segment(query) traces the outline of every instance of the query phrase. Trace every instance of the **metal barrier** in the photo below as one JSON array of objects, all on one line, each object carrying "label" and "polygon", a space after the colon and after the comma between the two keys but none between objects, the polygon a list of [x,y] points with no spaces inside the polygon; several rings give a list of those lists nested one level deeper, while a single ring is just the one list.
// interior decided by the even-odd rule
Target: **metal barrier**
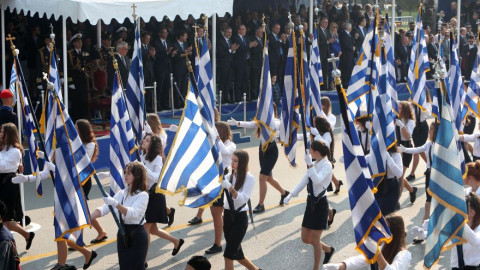
[{"label": "metal barrier", "polygon": [[153,100],[150,102],[154,103],[151,105],[155,108],[153,108],[154,113],[157,113],[157,105],[156,92],[157,84],[158,83],[154,82],[153,86],[146,86],[145,88],[146,92],[148,89],[153,89]]},{"label": "metal barrier", "polygon": [[175,117],[174,110],[174,98],[173,94],[174,80],[173,73],[170,73],[170,99],[171,113],[171,117],[173,118]]},{"label": "metal barrier", "polygon": [[[415,18],[412,16],[402,16],[400,17],[395,17],[395,26],[398,30],[398,28],[408,29],[408,26],[409,22],[415,22]],[[390,23],[392,23],[391,19],[393,18],[390,18]]]}]

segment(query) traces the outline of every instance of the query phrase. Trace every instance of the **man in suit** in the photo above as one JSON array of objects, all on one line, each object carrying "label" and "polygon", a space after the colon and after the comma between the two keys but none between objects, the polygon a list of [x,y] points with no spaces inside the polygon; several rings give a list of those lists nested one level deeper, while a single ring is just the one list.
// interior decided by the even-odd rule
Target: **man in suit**
[{"label": "man in suit", "polygon": [[397,82],[405,82],[407,81],[408,71],[408,66],[410,57],[411,47],[409,44],[409,40],[407,36],[403,35],[402,37],[401,35],[401,45],[395,47],[395,58],[397,78]]},{"label": "man in suit", "polygon": [[177,34],[177,40],[173,44],[172,57],[172,67],[175,81],[179,91],[180,91],[180,96],[176,89],[174,89],[175,102],[176,108],[183,108],[184,104],[184,100],[186,96],[187,92],[188,82],[188,72],[186,64],[186,58],[182,55],[191,53],[192,47],[187,44],[188,35],[187,31],[182,29]]},{"label": "man in suit", "polygon": [[281,26],[277,23],[272,26],[271,33],[268,40],[269,57],[270,71],[272,75],[277,75],[277,80],[280,86],[282,86],[283,79],[284,53],[282,43],[280,36],[280,32]]},{"label": "man in suit", "polygon": [[247,97],[249,100],[253,100],[257,99],[259,93],[260,85],[260,79],[262,75],[263,58],[264,38],[264,32],[262,27],[257,27],[253,41],[257,41],[250,49],[251,59],[250,66],[251,70],[250,83],[250,91]]},{"label": "man in suit", "polygon": [[[320,19],[320,27],[318,33],[318,44],[320,52],[320,57],[322,66],[322,70],[324,81],[329,81],[330,71],[328,59],[330,56],[329,44],[334,42],[334,38],[332,38],[330,33],[328,29],[329,21],[328,23],[328,18],[324,17]],[[329,84],[325,83],[321,86],[323,90],[327,90]]]},{"label": "man in suit", "polygon": [[237,35],[232,37],[233,43],[238,44],[238,47],[233,57],[234,77],[234,92],[235,102],[241,102],[243,93],[248,93],[250,72],[250,68],[249,63],[251,59],[250,50],[254,45],[259,43],[256,41],[250,41],[249,37],[246,34],[246,26],[242,24],[238,26]]},{"label": "man in suit", "polygon": [[222,95],[223,102],[233,103],[234,99],[234,95],[231,91],[232,87],[233,69],[233,57],[239,45],[232,42],[232,28],[228,26],[224,28],[222,35],[219,35],[219,39],[217,41],[217,56],[219,89],[222,91]]},{"label": "man in suit", "polygon": [[[431,34],[428,36],[427,43],[427,51],[429,60],[433,60],[436,61],[438,57],[438,46],[434,41],[434,36],[435,35]],[[433,63],[430,63],[430,70],[427,74],[427,79],[432,79],[433,77],[434,72],[435,72],[433,68]]]},{"label": "man in suit", "polygon": [[466,77],[465,78],[466,80],[470,80],[471,75],[476,58],[477,50],[478,49],[475,43],[475,39],[473,35],[468,35],[468,43],[464,45],[464,46],[461,51],[462,59],[463,57],[462,68],[462,75]]},{"label": "man in suit", "polygon": [[340,63],[340,68],[342,72],[341,76],[342,78],[342,84],[348,86],[353,69],[354,65],[354,56],[355,48],[354,43],[355,45],[354,39],[351,34],[352,29],[352,25],[349,23],[345,23],[344,30],[340,31],[339,36],[341,48]]},{"label": "man in suit", "polygon": [[[26,37],[25,43],[29,45],[26,48],[26,58],[30,76],[29,81],[29,87],[30,95],[34,98],[40,95],[40,91],[35,91],[35,89],[38,85],[38,79],[36,71],[39,69],[37,60],[39,51],[42,47],[44,43],[43,42],[40,28],[38,25],[34,25],[31,30],[31,34],[27,39]],[[45,35],[45,40],[47,37]]]},{"label": "man in suit", "polygon": [[171,63],[171,55],[173,48],[171,43],[168,37],[168,30],[165,28],[161,28],[159,33],[159,37],[154,46],[156,51],[154,67],[155,77],[157,84],[157,110],[163,110],[170,109],[170,73],[172,72]]},{"label": "man in suit", "polygon": [[365,17],[361,17],[358,25],[355,30],[353,34],[355,42],[355,46],[358,53],[362,47],[365,37],[368,31],[366,28],[366,21]]},{"label": "man in suit", "polygon": [[142,56],[143,64],[144,82],[146,87],[153,87],[147,89],[146,88],[145,103],[147,111],[152,112],[154,111],[153,90],[154,92],[153,86],[155,78],[154,66],[155,64],[155,56],[156,52],[155,47],[150,44],[151,36],[150,32],[143,32],[141,35]]},{"label": "man in suit", "polygon": [[36,68],[36,90],[33,96],[31,97],[35,97],[40,96],[41,91],[44,90],[46,95],[46,82],[43,78],[43,73],[49,73],[50,63],[50,55],[51,51],[50,46],[51,40],[49,35],[44,37],[45,46],[37,50],[37,64],[33,66],[37,67]]},{"label": "man in suit", "polygon": [[117,42],[116,48],[116,52],[115,57],[118,63],[118,67],[122,83],[123,90],[124,89],[126,89],[128,84],[128,78],[130,69],[131,59],[127,56],[128,48],[128,44],[123,41],[119,41],[121,42]]}]

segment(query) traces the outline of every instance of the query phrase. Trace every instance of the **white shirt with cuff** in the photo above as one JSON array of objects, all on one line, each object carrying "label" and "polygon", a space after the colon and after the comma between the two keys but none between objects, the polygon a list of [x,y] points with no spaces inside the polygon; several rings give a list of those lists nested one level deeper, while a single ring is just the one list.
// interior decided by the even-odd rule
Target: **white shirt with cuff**
[{"label": "white shirt with cuff", "polygon": [[297,197],[300,192],[306,187],[309,181],[309,177],[312,180],[313,190],[315,197],[325,190],[326,190],[331,180],[333,171],[331,162],[329,161],[327,157],[325,157],[319,161],[314,162],[312,167],[308,169],[305,175],[301,179],[297,185],[292,189],[291,194],[293,197]]},{"label": "white shirt with cuff", "polygon": [[[135,193],[132,195],[128,195],[129,188],[128,185],[125,189],[118,192],[114,195],[114,199],[128,209],[126,215],[122,214],[122,218],[125,224],[132,225],[142,225],[146,222],[144,218],[148,203],[149,196],[147,192],[143,191]],[[98,208],[102,217],[110,212],[108,205],[105,204]],[[114,208],[114,210],[118,217],[119,213],[118,209]]]},{"label": "white shirt with cuff", "polygon": [[[245,206],[239,211],[241,212],[250,210],[247,203],[251,196],[255,185],[255,179],[253,175],[247,171],[245,180],[243,185],[237,192],[237,197],[235,198],[231,195],[234,205],[235,211],[239,209],[243,204]],[[228,202],[227,196],[224,196],[224,209],[231,210]],[[230,182],[234,188],[236,181],[236,177],[235,174]],[[230,173],[224,177],[228,181],[232,178],[232,173]]]}]

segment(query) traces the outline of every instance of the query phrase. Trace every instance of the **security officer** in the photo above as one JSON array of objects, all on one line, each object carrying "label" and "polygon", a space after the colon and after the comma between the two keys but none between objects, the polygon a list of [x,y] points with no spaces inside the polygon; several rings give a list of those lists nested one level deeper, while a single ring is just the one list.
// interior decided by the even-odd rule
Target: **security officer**
[{"label": "security officer", "polygon": [[39,97],[42,90],[46,91],[46,82],[43,78],[43,73],[49,73],[50,61],[51,48],[50,47],[51,41],[52,41],[49,35],[46,35],[44,38],[45,46],[39,49],[38,50],[37,63],[36,67],[37,71],[36,80],[36,88],[37,90],[35,94],[35,97]]}]

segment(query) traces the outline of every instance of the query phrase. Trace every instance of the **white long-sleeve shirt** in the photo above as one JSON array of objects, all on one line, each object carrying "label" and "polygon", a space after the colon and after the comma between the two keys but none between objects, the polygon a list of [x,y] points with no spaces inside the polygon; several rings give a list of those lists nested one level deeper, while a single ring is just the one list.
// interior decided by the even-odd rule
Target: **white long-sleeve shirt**
[{"label": "white long-sleeve shirt", "polygon": [[426,112],[424,112],[417,106],[412,106],[414,110],[416,120],[419,115],[420,115],[420,122],[424,122],[431,114],[432,110],[432,105],[430,102],[426,102],[425,105]]},{"label": "white long-sleeve shirt", "polygon": [[[410,251],[406,250],[402,250],[396,255],[392,263],[387,265],[383,270],[408,270],[410,263],[411,259],[411,255]],[[346,268],[348,270],[363,269],[369,266],[365,260],[365,258],[362,254],[357,256],[351,257],[345,260]]]},{"label": "white long-sleeve shirt", "polygon": [[[258,128],[258,127],[255,121],[238,121],[238,126],[251,129]],[[281,124],[280,119],[275,118],[273,122],[273,128],[277,133],[279,132],[280,124]],[[260,140],[262,144],[265,143],[262,137],[260,137]]]},{"label": "white long-sleeve shirt", "polygon": [[[243,186],[238,190],[237,191],[237,198],[232,198],[234,205],[235,209],[233,210],[236,210],[245,204],[245,206],[240,210],[241,212],[249,210],[248,205],[247,203],[251,196],[254,188],[255,183],[255,179],[253,175],[249,172],[247,172],[245,180]],[[232,186],[235,186],[236,181],[236,177],[234,174],[232,182],[230,179],[232,176],[231,172],[229,174],[225,176],[225,179],[231,182]],[[224,209],[230,210],[230,207],[227,198],[227,196],[224,196]]]},{"label": "white long-sleeve shirt", "polygon": [[473,156],[480,157],[480,133],[477,132],[473,134],[467,134],[463,135],[463,141],[466,142],[472,142],[474,143],[473,150]]},{"label": "white long-sleeve shirt", "polygon": [[232,156],[236,149],[236,144],[230,141],[231,140],[225,140],[227,141],[223,142],[220,140],[218,140],[218,142],[219,150],[222,156],[222,163],[224,168],[228,168],[231,166]]},{"label": "white long-sleeve shirt", "polygon": [[405,148],[405,149],[404,153],[411,154],[416,154],[425,153],[427,160],[426,162],[427,168],[431,168],[430,159],[433,158],[432,149],[433,145],[431,141],[427,141],[425,144],[419,147],[411,148]]},{"label": "white long-sleeve shirt", "polygon": [[326,118],[330,124],[332,130],[334,130],[336,123],[336,116],[331,113],[329,113]]},{"label": "white long-sleeve shirt", "polygon": [[[128,209],[126,215],[122,214],[122,218],[125,224],[136,225],[138,224],[143,225],[145,222],[144,216],[147,208],[149,196],[147,192],[144,191],[135,193],[132,195],[128,195],[129,188],[128,185],[125,189],[118,192],[114,195],[114,199]],[[96,208],[100,211],[101,217],[109,213],[108,205],[105,204],[98,208]],[[118,217],[119,213],[118,209],[114,208],[114,210]],[[140,222],[143,218],[143,220],[140,224]]]},{"label": "white long-sleeve shirt", "polygon": [[[476,266],[480,265],[480,254],[478,251],[480,247],[480,226],[477,226],[473,231],[467,224],[464,228],[463,236],[468,242],[462,245],[465,266]],[[451,253],[451,267],[458,267],[458,257],[456,249],[453,249]]]},{"label": "white long-sleeve shirt", "polygon": [[145,155],[142,155],[141,158],[142,162],[145,164],[147,175],[147,184],[149,189],[155,184],[158,182],[159,178],[163,165],[163,161],[161,156],[159,155],[151,162],[145,159]]},{"label": "white long-sleeve shirt", "polygon": [[358,126],[356,129],[359,136],[359,138],[362,148],[364,151],[365,152],[370,149],[370,146],[371,136],[367,129],[363,130],[361,130]]},{"label": "white long-sleeve shirt", "polygon": [[86,144],[84,144],[84,146],[86,150],[87,155],[89,158],[91,160],[94,154],[95,150],[95,144],[94,142],[90,142]]},{"label": "white long-sleeve shirt", "polygon": [[319,141],[323,142],[330,150],[331,141],[332,143],[332,138],[330,132],[325,132],[323,135],[319,134],[315,135],[314,139],[315,141]]},{"label": "white long-sleeve shirt", "polygon": [[317,196],[327,188],[331,180],[332,176],[332,171],[333,171],[331,162],[325,157],[319,161],[314,162],[314,166],[308,169],[306,173],[295,187],[291,192],[292,196],[296,197],[307,185],[309,181],[309,177],[312,181],[315,198]]},{"label": "white long-sleeve shirt", "polygon": [[[386,157],[387,165],[387,179],[391,179],[395,177],[398,179],[402,176],[403,172],[403,163],[401,154],[397,152],[393,153],[389,153]],[[375,157],[372,151],[366,157],[367,163],[370,163]]]},{"label": "white long-sleeve shirt", "polygon": [[19,166],[21,162],[22,155],[20,150],[19,149],[12,146],[10,146],[8,150],[3,149],[0,153],[0,173],[8,173],[17,172]]},{"label": "white long-sleeve shirt", "polygon": [[[402,128],[400,130],[401,141],[409,141],[411,138],[413,131],[413,130],[415,127],[415,122],[411,119],[409,119],[406,124],[403,120],[402,120],[404,124],[404,127]],[[405,137],[402,131],[403,128],[404,128],[409,135],[407,136],[409,137]]]}]

